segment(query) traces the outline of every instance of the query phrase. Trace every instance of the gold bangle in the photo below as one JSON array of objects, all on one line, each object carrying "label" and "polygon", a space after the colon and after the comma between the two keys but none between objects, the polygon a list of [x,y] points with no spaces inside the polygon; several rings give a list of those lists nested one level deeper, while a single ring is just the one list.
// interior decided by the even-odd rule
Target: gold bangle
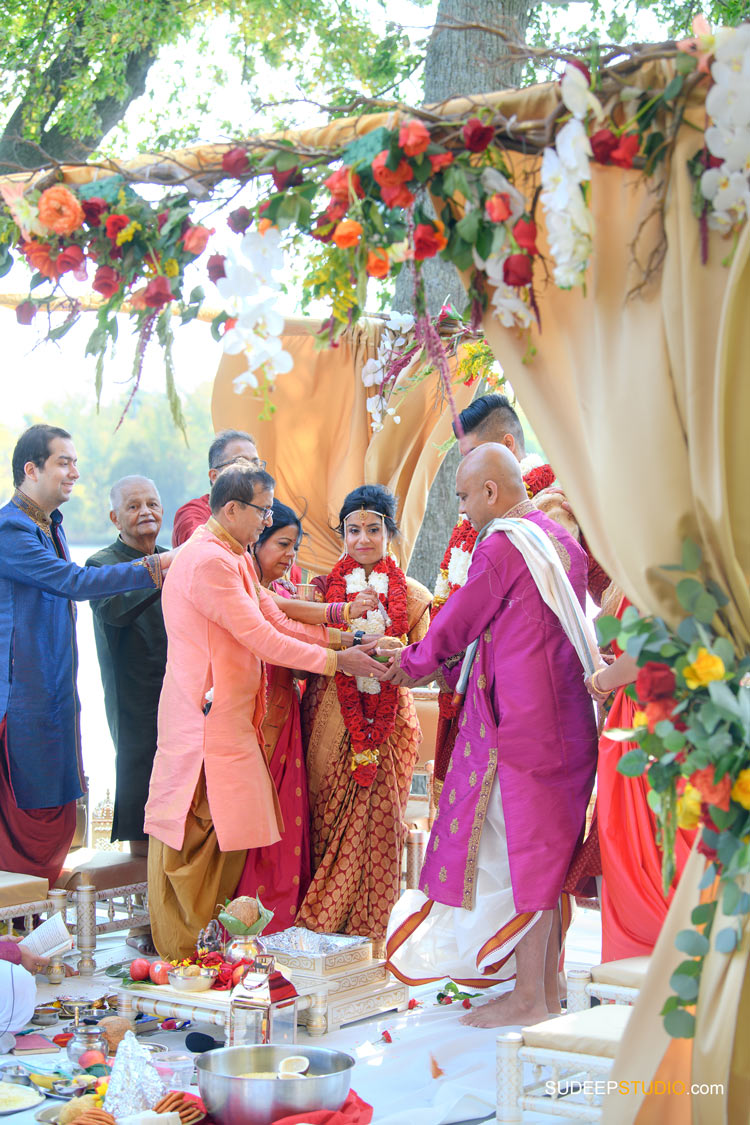
[{"label": "gold bangle", "polygon": [[329,645],[333,650],[337,651],[342,649],[342,634],[340,629],[332,627],[328,627],[328,639]]},{"label": "gold bangle", "polygon": [[344,620],[347,625],[351,625],[351,603],[345,603],[343,612],[344,616]]},{"label": "gold bangle", "polygon": [[598,668],[592,673],[591,680],[591,686],[597,694],[604,696],[610,695],[613,689],[602,689],[597,686],[597,677],[607,669],[605,668]]},{"label": "gold bangle", "polygon": [[323,675],[330,677],[336,673],[338,665],[337,656],[335,651],[329,648],[325,650],[326,652],[326,663],[323,671]]}]

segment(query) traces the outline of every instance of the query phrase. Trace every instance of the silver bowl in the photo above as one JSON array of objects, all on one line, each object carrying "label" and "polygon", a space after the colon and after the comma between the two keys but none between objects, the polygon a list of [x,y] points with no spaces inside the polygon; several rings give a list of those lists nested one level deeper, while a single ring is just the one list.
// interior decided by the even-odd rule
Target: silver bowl
[{"label": "silver bowl", "polygon": [[[349,1092],[355,1060],[347,1054],[329,1049],[297,1046],[253,1045],[217,1049],[200,1055],[196,1062],[200,1094],[208,1112],[221,1125],[269,1125],[279,1117],[322,1109],[337,1110],[343,1106]],[[306,1075],[298,1078],[276,1079],[239,1077],[250,1072],[267,1073],[277,1071],[280,1061],[293,1055],[306,1057],[310,1064]]]},{"label": "silver bowl", "polygon": [[200,967],[199,974],[187,975],[186,967],[182,966],[168,972],[168,982],[170,986],[178,990],[188,992],[202,992],[211,988],[218,975],[218,969],[214,967]]}]

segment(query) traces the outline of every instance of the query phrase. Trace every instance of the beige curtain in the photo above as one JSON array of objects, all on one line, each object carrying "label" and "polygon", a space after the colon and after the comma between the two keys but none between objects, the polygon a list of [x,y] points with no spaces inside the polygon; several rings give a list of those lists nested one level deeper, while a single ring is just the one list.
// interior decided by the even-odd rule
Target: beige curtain
[{"label": "beige curtain", "polygon": [[[661,564],[680,562],[682,538],[689,534],[701,544],[710,574],[731,594],[731,634],[739,651],[747,651],[750,634],[750,506],[745,495],[750,466],[750,305],[750,231],[744,228],[731,268],[721,265],[732,244],[711,233],[708,265],[701,265],[699,225],[691,209],[692,187],[685,164],[701,145],[701,133],[683,126],[674,148],[663,219],[667,246],[662,267],[642,294],[627,298],[640,276],[633,258],[634,237],[639,230],[638,257],[644,263],[658,248],[661,232],[651,185],[637,172],[593,165],[590,202],[598,230],[585,292],[540,285],[541,335],[534,337],[537,355],[525,364],[526,340],[488,315],[483,328],[566,491],[596,557],[637,606],[675,620],[679,613]],[[667,1040],[658,1014],[669,992],[669,976],[680,956],[673,948],[674,933],[689,925],[703,863],[697,854],[676,896],[655,952],[648,981],[635,1010],[611,1077],[649,1082],[655,1074],[700,1083],[725,1081],[725,1096],[671,1100],[677,1121],[705,1125],[748,1120],[749,926],[733,956],[711,952],[706,959],[694,1042]],[[672,1119],[652,1099],[608,1098],[604,1118],[609,1125]],[[705,124],[701,91],[693,99],[688,115],[697,126]],[[518,173],[537,175],[538,160],[516,161]],[[543,217],[539,215],[541,247],[546,250]],[[539,115],[539,98],[534,94],[533,113]]]},{"label": "beige curtain", "polygon": [[[440,394],[436,372],[401,396],[400,392],[419,372],[415,363],[401,373],[393,400],[400,424],[387,417],[382,432],[371,434],[365,400],[373,391],[363,385],[360,372],[366,360],[375,354],[382,328],[379,320],[363,320],[343,336],[337,348],[323,350],[315,339],[319,324],[308,321],[287,321],[282,342],[294,359],[293,371],[278,378],[272,397],[275,413],[263,419],[263,399],[248,389],[237,391],[233,379],[247,367],[243,356],[222,356],[214,386],[212,412],[215,429],[244,428],[256,437],[259,448],[277,482],[276,496],[299,511],[306,510],[305,527],[307,534],[299,554],[300,565],[316,573],[327,573],[339,557],[342,545],[334,530],[339,508],[348,491],[364,483],[381,483],[392,489],[399,498],[399,523],[403,537],[395,546],[401,565],[407,566],[422,521],[427,495],[442,458],[438,447],[451,436],[451,422],[447,406]],[[454,389],[459,411],[470,402],[474,390],[459,383]]]}]

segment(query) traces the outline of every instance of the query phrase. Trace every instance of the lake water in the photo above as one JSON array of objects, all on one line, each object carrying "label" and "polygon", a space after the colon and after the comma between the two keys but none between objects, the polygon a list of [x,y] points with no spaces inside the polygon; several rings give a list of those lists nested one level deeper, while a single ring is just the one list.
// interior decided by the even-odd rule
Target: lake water
[{"label": "lake water", "polygon": [[[77,636],[79,656],[78,689],[81,702],[81,732],[84,767],[89,783],[89,824],[96,804],[105,798],[107,790],[113,799],[115,788],[115,753],[106,717],[103,691],[93,629],[93,620],[90,602],[78,602]],[[111,540],[92,545],[70,545],[71,559],[81,566],[95,552],[108,545]]]}]

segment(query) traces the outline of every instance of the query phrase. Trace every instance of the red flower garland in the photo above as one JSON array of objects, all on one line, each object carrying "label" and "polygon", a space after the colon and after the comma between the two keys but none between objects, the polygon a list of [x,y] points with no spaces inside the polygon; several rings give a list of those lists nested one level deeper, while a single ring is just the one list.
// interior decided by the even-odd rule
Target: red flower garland
[{"label": "red flower garland", "polygon": [[545,464],[532,469],[524,475],[523,479],[530,497],[534,496],[539,492],[555,483],[556,478],[554,472],[549,464]]},{"label": "red flower garland", "polygon": [[[363,786],[371,786],[377,771],[377,757],[379,748],[390,736],[394,730],[398,698],[397,686],[381,682],[379,694],[361,693],[357,687],[356,678],[337,672],[335,678],[339,703],[346,728],[351,738],[353,756],[369,752],[375,756],[375,761],[357,765],[353,771],[354,781]],[[402,637],[408,630],[406,577],[391,557],[387,557],[375,565],[372,572],[388,574],[388,596],[378,595],[391,621],[385,632],[387,636]],[[348,555],[336,564],[329,577],[326,595],[327,602],[353,601],[357,594],[347,592],[345,577],[361,565]]]}]

